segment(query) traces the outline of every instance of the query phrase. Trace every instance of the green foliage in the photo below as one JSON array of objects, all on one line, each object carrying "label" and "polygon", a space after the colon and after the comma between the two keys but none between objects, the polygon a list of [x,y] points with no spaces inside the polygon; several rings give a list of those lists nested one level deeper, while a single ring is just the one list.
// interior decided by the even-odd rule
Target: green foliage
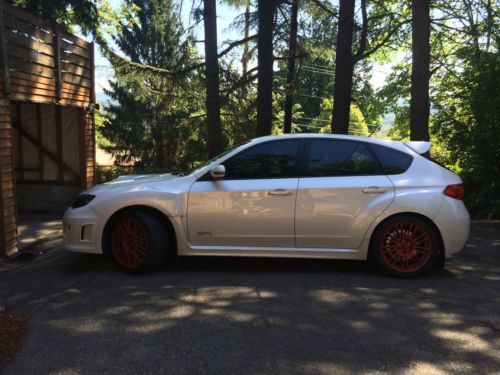
[{"label": "green foliage", "polygon": [[483,218],[500,218],[500,141],[500,71],[500,56],[496,53],[484,53],[476,60],[473,50],[462,50],[462,56],[470,58],[470,66],[453,80],[455,90],[459,88],[463,91],[447,101],[440,105],[434,117],[434,134],[442,148],[448,151],[437,155],[440,159],[456,172],[463,176],[466,188],[466,203],[473,216]]},{"label": "green foliage", "polygon": [[[321,105],[321,110],[319,116],[312,120],[311,127],[308,131],[318,133],[330,133],[331,129],[330,125],[332,116],[333,103],[333,99],[324,99]],[[352,103],[350,110],[349,133],[350,135],[363,136],[368,136],[369,132],[368,127],[362,112],[356,104]]]},{"label": "green foliage", "polygon": [[241,78],[240,74],[232,61],[227,63],[221,61],[221,74],[220,78],[221,92],[221,116],[222,128],[225,141],[224,148],[230,148],[243,143],[255,137],[255,133],[257,118],[255,104],[257,96],[257,89],[252,85],[248,85],[233,89],[233,87]]},{"label": "green foliage", "polygon": [[98,6],[95,1],[89,0],[13,0],[14,5],[25,9],[30,12],[34,13],[47,20],[52,22],[56,22],[64,27],[68,31],[73,31],[77,25],[85,34],[93,33],[98,29],[99,21]]},{"label": "green foliage", "polygon": [[[335,59],[335,49],[337,34],[337,18],[330,14],[326,13],[312,4],[308,5],[307,2],[301,2],[304,10],[299,19],[298,54],[305,56],[298,61],[296,77],[296,102],[300,104],[303,111],[305,120],[318,116],[321,110],[322,99],[333,96],[333,89],[334,75],[333,70]],[[286,76],[285,67],[285,63],[279,67],[284,71],[278,75]]]},{"label": "green foliage", "polygon": [[119,177],[124,175],[131,174],[134,172],[132,168],[121,166],[98,166],[96,173],[96,183],[103,183],[111,181]]},{"label": "green foliage", "polygon": [[108,115],[105,113],[103,109],[101,109],[95,112],[95,117],[96,139],[96,144],[101,148],[106,149],[104,148],[108,148],[111,146],[111,142],[102,134],[102,131],[106,124],[107,118]]},{"label": "green foliage", "polygon": [[[147,72],[130,71],[126,66],[115,66],[116,77],[107,93],[113,99],[106,109],[106,121],[99,132],[111,142],[105,149],[113,153],[119,163],[134,163],[138,168],[158,171],[190,169],[200,160],[205,159],[206,153],[204,141],[205,137],[203,123],[203,99],[199,94],[203,89],[201,78],[194,72],[176,76],[168,76]],[[152,1],[128,0],[123,6],[136,10],[120,21],[119,32],[113,36],[115,43],[132,62],[157,67],[168,70],[178,70],[189,65],[196,56],[191,37],[183,38],[183,32],[171,0],[156,0]]]},{"label": "green foliage", "polygon": [[[433,2],[431,40],[431,86],[430,91],[431,109],[430,128],[433,145],[431,155],[463,178],[466,189],[465,202],[472,216],[479,218],[500,218],[499,168],[500,136],[499,108],[500,63],[499,57],[500,37],[500,26],[498,22],[500,11],[499,3],[489,2],[452,0],[448,2]],[[394,116],[388,136],[392,138],[405,139],[409,138],[409,117],[411,56],[403,51],[393,56],[400,56],[393,61],[394,65],[385,85],[376,95],[385,103],[386,111]],[[401,33],[400,46],[406,46],[405,50],[409,52],[411,45],[411,33]]]}]

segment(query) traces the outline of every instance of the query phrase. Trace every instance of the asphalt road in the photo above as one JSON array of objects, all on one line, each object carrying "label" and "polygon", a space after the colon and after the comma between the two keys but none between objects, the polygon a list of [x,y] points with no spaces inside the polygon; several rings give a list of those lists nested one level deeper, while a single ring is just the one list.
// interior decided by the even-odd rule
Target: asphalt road
[{"label": "asphalt road", "polygon": [[58,249],[15,270],[0,272],[0,295],[6,298],[11,309],[31,315],[30,332],[23,349],[4,371],[5,374],[161,373],[248,374],[423,373],[500,374],[500,223],[474,224],[469,244],[463,252],[448,261],[446,270],[430,274],[421,279],[403,280],[383,276],[363,262],[245,259],[185,259],[172,267],[144,276],[125,275],[100,257],[66,253]]}]

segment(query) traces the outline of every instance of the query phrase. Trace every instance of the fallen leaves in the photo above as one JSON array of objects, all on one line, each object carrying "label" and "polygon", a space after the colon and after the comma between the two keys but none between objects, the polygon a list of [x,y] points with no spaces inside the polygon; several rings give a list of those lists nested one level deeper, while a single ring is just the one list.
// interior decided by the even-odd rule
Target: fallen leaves
[{"label": "fallen leaves", "polygon": [[0,312],[0,370],[8,363],[21,348],[27,331],[27,317],[22,316],[8,311]]}]

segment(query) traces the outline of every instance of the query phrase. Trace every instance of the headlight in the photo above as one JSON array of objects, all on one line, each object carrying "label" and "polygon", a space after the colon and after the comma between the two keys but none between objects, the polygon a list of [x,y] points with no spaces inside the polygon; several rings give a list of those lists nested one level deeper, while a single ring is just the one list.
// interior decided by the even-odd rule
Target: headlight
[{"label": "headlight", "polygon": [[78,208],[86,205],[95,198],[95,195],[87,194],[81,194],[76,198],[71,207],[74,208]]}]

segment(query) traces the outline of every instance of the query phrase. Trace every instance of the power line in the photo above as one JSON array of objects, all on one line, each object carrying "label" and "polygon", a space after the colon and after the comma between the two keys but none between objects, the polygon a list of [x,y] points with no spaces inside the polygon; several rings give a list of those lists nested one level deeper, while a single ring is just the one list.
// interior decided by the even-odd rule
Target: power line
[{"label": "power line", "polygon": [[332,76],[336,75],[335,74],[329,71],[312,68],[306,66],[302,68],[304,69],[303,70],[309,71],[313,73],[317,73]]},{"label": "power line", "polygon": [[[300,127],[311,128],[318,128],[318,127],[313,125],[304,123],[296,122],[295,121],[291,123],[293,124]],[[359,130],[349,130],[349,134],[354,135],[363,136],[367,136],[367,134],[366,133]],[[372,134],[374,133],[369,133]]]},{"label": "power line", "polygon": [[300,116],[299,120],[302,120],[317,121],[330,123],[332,121],[328,120],[325,120],[317,118],[301,117]]},{"label": "power line", "polygon": [[314,98],[323,99],[333,99],[330,97],[325,97],[313,95],[304,94],[300,93],[297,93],[294,95],[298,96]]}]

